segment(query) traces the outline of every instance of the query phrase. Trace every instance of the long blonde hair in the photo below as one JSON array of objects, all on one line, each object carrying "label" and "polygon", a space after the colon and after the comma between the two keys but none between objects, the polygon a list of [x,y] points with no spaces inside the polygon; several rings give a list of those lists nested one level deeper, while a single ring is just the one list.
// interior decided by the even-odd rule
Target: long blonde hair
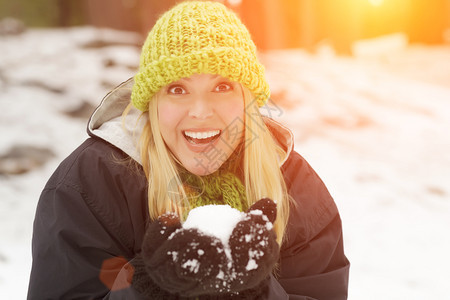
[{"label": "long blonde hair", "polygon": [[[285,151],[277,144],[270,131],[265,124],[253,95],[247,88],[243,87],[243,96],[246,109],[244,117],[245,129],[244,166],[244,185],[246,190],[247,202],[247,208],[262,198],[267,197],[276,201],[278,212],[274,227],[279,245],[282,242],[289,215],[289,197],[279,164],[279,158],[286,155]],[[187,199],[187,194],[183,186],[177,167],[177,160],[167,148],[160,132],[158,118],[157,93],[149,103],[148,120],[140,136],[139,145],[142,166],[148,181],[148,203],[150,218],[155,219],[162,214],[169,211],[175,212],[182,218],[190,208]]]}]

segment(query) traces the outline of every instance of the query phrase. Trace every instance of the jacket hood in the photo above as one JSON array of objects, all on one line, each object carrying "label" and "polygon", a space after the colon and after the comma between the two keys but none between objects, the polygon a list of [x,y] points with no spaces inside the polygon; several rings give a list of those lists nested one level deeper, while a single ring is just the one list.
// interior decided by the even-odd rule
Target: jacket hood
[{"label": "jacket hood", "polygon": [[[125,119],[122,118],[122,113],[130,103],[131,92],[134,82],[132,77],[115,88],[106,95],[93,113],[89,120],[87,130],[89,135],[103,139],[121,150],[139,163],[141,163],[140,155],[138,149],[139,138],[144,126],[148,119],[147,113],[143,113],[132,106]],[[281,124],[270,118],[264,116],[264,120],[279,145],[286,151],[286,157],[280,157],[280,166],[284,164],[293,149],[293,135],[291,131]]]}]

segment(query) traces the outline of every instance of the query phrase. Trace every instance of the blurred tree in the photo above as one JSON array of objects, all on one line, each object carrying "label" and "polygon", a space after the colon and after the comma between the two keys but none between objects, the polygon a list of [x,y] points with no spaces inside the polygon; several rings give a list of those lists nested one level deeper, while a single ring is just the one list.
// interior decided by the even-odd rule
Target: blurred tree
[{"label": "blurred tree", "polygon": [[157,0],[138,0],[138,5],[140,8],[137,16],[140,21],[140,26],[139,31],[145,34],[152,28],[159,16],[177,3],[182,2],[181,0],[163,0],[165,1]]},{"label": "blurred tree", "polygon": [[87,23],[87,18],[84,7],[86,6],[85,1],[75,0],[57,0],[58,14],[58,21],[57,25],[65,27],[69,26],[80,25]]},{"label": "blurred tree", "polygon": [[21,20],[28,26],[54,26],[57,22],[57,18],[58,14],[57,9],[56,0],[18,0],[14,1],[6,0],[0,0],[0,18],[13,17]]},{"label": "blurred tree", "polygon": [[141,22],[138,17],[139,11],[138,0],[85,0],[85,9],[87,12],[88,23],[98,27],[107,27],[117,29],[132,31],[139,31]]},{"label": "blurred tree", "polygon": [[13,17],[21,20],[29,27],[70,26],[86,24],[86,16],[85,11],[83,8],[86,0],[17,0],[13,1],[9,0],[0,0],[0,18]]},{"label": "blurred tree", "polygon": [[[439,43],[444,42],[444,31],[450,27],[450,0],[419,1],[415,0],[379,0],[376,6],[371,0],[262,0],[216,0],[229,6],[239,14],[252,35],[259,49],[299,48],[313,49],[323,41],[330,42],[339,53],[349,53],[352,42],[358,39],[372,37],[402,31],[406,33],[412,42]],[[42,26],[69,26],[87,24],[124,30],[138,31],[145,35],[153,26],[158,17],[165,11],[182,0],[13,0],[0,0],[0,18],[13,17],[20,19],[29,27]]]}]

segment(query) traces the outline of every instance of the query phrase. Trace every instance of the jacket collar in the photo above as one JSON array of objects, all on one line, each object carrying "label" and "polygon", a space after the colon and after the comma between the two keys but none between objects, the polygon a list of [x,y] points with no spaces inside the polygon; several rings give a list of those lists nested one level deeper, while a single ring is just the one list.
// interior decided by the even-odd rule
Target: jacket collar
[{"label": "jacket collar", "polygon": [[[103,139],[121,150],[139,163],[141,163],[140,155],[138,149],[138,143],[140,135],[148,119],[147,114],[140,111],[133,107],[130,110],[124,122],[122,122],[122,114],[130,102],[130,97],[133,84],[133,77],[118,86],[107,94],[93,113],[89,120],[87,130],[89,135]],[[284,164],[293,149],[293,134],[289,129],[271,118],[265,117],[264,120],[277,142],[283,149],[286,153],[285,157],[280,157],[280,166]]]}]

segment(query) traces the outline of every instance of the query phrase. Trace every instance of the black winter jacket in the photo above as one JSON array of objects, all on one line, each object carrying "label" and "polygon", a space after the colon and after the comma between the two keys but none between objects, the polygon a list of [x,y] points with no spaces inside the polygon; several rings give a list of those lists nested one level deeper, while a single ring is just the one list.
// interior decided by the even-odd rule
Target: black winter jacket
[{"label": "black winter jacket", "polygon": [[[124,148],[123,141],[115,143],[111,135],[111,125],[101,127],[119,116],[117,112],[122,110],[127,94],[119,89],[107,96],[91,119],[89,129],[91,137],[63,161],[49,180],[42,193],[37,208],[34,224],[32,252],[33,260],[27,299],[142,299],[128,283],[131,276],[128,262],[140,251],[146,224],[149,220],[147,198],[147,183],[141,167],[137,164],[130,162],[130,156],[138,160]],[[341,220],[335,204],[322,181],[304,159],[292,149],[292,144],[286,147],[289,153],[281,167],[290,194],[295,202],[291,207],[285,242],[281,246],[279,270],[270,280],[270,299],[347,299],[349,263],[344,254]],[[270,126],[277,134],[279,141],[292,139],[284,129],[271,121]]]}]

